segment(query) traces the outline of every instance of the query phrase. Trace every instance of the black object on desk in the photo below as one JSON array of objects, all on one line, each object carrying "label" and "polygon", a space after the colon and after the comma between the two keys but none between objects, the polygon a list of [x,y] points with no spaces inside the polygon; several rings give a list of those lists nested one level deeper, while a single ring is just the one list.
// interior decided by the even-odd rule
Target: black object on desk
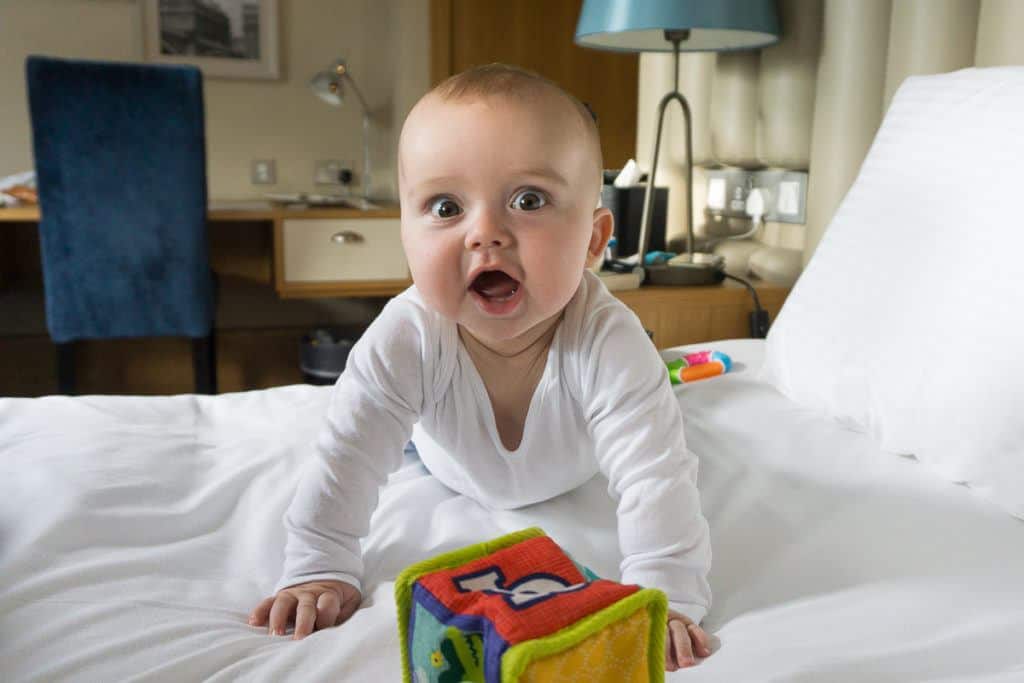
[{"label": "black object on desk", "polygon": [[358,333],[352,334],[347,338],[343,335],[351,330],[342,330],[335,328],[317,328],[302,337],[300,344],[300,367],[305,383],[316,385],[333,385],[345,369],[349,353],[355,341],[352,337],[358,337]]},{"label": "black object on desk", "polygon": [[[601,197],[602,206],[608,208],[614,216],[614,232],[616,243],[612,250],[612,256],[616,258],[630,256],[638,252],[645,191],[645,185],[637,185],[621,188],[606,184],[602,186]],[[655,187],[651,233],[647,251],[664,251],[666,243],[666,223],[668,188],[664,187]]]}]

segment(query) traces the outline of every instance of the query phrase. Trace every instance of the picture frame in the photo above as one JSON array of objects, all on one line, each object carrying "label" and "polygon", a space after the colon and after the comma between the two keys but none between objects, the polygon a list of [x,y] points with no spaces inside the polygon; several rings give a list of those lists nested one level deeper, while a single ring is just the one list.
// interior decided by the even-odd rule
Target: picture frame
[{"label": "picture frame", "polygon": [[140,0],[142,20],[144,61],[171,64],[186,64],[198,66],[206,77],[232,79],[280,79],[278,0]]}]

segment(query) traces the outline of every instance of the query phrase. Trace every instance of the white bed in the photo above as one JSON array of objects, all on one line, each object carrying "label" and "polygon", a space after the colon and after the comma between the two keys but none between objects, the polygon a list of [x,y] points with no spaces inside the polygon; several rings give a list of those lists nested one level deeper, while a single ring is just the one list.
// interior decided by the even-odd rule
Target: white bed
[{"label": "white bed", "polygon": [[[701,458],[699,485],[711,530],[713,607],[703,625],[718,639],[715,655],[667,678],[682,681],[1024,681],[1024,380],[1024,298],[1019,261],[1024,245],[1018,201],[1024,142],[1024,67],[1001,67],[909,79],[899,88],[857,179],[774,325],[769,340],[713,343],[736,361],[733,373],[678,388],[690,448]],[[283,516],[326,409],[329,388],[294,387],[219,396],[0,399],[0,681],[230,680],[395,681],[401,669],[391,580],[410,562],[536,524],[601,575],[618,578],[614,507],[600,478],[558,499],[514,512],[493,512],[441,486],[411,455],[386,487],[366,541],[365,604],[347,624],[295,641],[246,625],[247,614],[278,580],[284,544]]]},{"label": "white bed", "polygon": [[[489,510],[441,486],[412,456],[388,484],[366,542],[368,598],[349,623],[297,641],[246,625],[247,613],[271,589],[280,572],[284,538],[281,520],[326,404],[328,388],[295,386],[220,396],[0,399],[0,679],[7,681],[215,680],[396,681],[401,676],[391,579],[410,561],[536,524],[599,573],[615,578],[618,561],[612,503],[600,478],[561,498],[514,512]],[[701,458],[700,489],[712,536],[714,605],[704,625],[718,640],[716,653],[693,668],[667,675],[668,680],[719,681],[1024,681],[1024,524],[967,488],[945,482],[914,460],[880,452],[867,437],[801,409],[755,377],[765,349],[762,341],[739,340],[711,345],[733,355],[734,373],[678,388],[690,446]]]}]

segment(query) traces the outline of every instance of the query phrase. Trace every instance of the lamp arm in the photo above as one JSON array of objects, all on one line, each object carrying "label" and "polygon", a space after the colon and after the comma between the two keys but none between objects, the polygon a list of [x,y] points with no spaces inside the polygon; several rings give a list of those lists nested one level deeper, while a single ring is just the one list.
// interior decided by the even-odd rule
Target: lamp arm
[{"label": "lamp arm", "polygon": [[363,199],[369,199],[370,193],[371,166],[370,155],[370,140],[371,120],[372,116],[365,98],[355,81],[347,71],[342,75],[348,82],[357,97],[363,112],[362,122],[363,126],[363,158],[362,181],[362,193]]},{"label": "lamp arm", "polygon": [[358,99],[365,115],[369,116],[370,111],[366,101],[361,91],[354,80],[346,70],[343,76],[352,88]]},{"label": "lamp arm", "polygon": [[639,264],[644,266],[644,257],[647,251],[650,235],[653,216],[654,185],[665,113],[668,105],[673,100],[678,101],[684,114],[686,133],[686,185],[687,197],[686,220],[688,253],[692,256],[695,249],[692,215],[692,142],[690,109],[685,98],[677,89],[663,97],[658,106],[658,123],[650,171],[648,176],[641,222],[641,230],[639,238]]},{"label": "lamp arm", "polygon": [[369,113],[364,110],[363,119],[363,163],[362,178],[363,198],[369,201],[370,195],[371,164],[370,159],[370,130],[371,119]]}]

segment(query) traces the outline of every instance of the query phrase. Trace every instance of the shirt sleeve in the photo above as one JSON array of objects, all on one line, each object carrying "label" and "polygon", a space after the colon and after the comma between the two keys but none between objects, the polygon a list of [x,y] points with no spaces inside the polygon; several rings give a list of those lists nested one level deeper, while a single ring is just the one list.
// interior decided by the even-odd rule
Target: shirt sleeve
[{"label": "shirt sleeve", "polygon": [[315,453],[306,461],[294,497],[283,518],[286,534],[284,570],[273,592],[293,585],[324,579],[344,580],[361,590],[363,566],[359,540],[369,534],[369,520],[378,503],[379,489],[402,462],[403,449],[422,410],[426,373],[424,367],[429,327],[415,305],[400,298],[391,300],[351,350],[344,370],[332,390],[327,416],[315,443]]},{"label": "shirt sleeve", "polygon": [[594,340],[583,359],[581,386],[587,418],[596,445],[598,465],[609,482],[609,493],[617,500],[618,536],[623,559],[621,570],[623,582],[661,589],[668,597],[670,607],[700,624],[711,605],[711,590],[707,579],[711,560],[709,527],[701,509],[697,485],[698,460],[686,447],[681,410],[667,377],[665,365],[633,313],[624,307],[606,306],[594,315],[588,337]]}]

